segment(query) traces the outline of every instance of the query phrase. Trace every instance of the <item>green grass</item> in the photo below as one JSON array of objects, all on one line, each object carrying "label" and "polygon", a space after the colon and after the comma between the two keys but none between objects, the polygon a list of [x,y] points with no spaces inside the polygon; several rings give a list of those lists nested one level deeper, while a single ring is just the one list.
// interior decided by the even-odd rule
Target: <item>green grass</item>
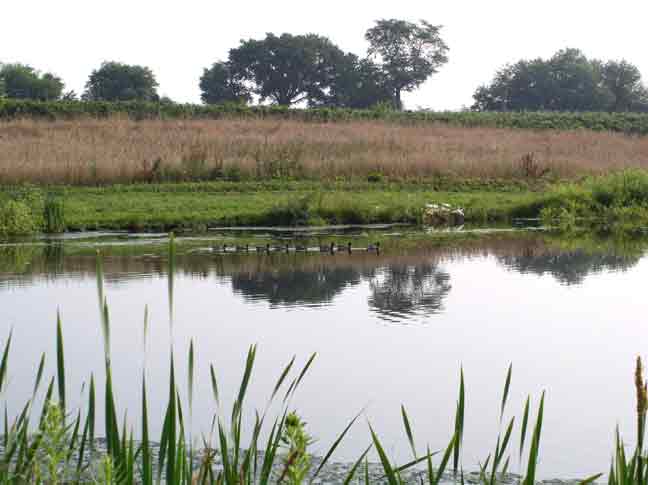
[{"label": "green grass", "polygon": [[[45,189],[64,201],[64,212],[59,215],[68,230],[107,229],[152,230],[204,229],[208,226],[254,226],[393,223],[419,223],[426,203],[445,202],[466,208],[466,221],[481,222],[507,220],[514,216],[532,216],[526,209],[539,197],[537,193],[514,186],[507,186],[492,190],[482,187],[471,189],[458,188],[466,191],[440,191],[429,185],[374,184],[349,182],[323,186],[313,182],[285,182],[275,185],[241,182],[224,183],[151,184],[99,187],[74,187]],[[11,189],[5,189],[5,197]],[[42,211],[39,205],[35,212]],[[0,192],[0,205],[3,196]]]},{"label": "green grass", "polygon": [[[441,179],[437,181],[391,182],[343,181],[326,183],[284,180],[116,185],[101,187],[39,187],[35,186],[7,187],[0,189],[0,216],[0,236],[18,235],[36,231],[51,232],[70,230],[205,231],[208,227],[239,226],[283,226],[347,224],[402,223],[421,224],[426,203],[447,203],[465,209],[466,223],[510,222],[513,218],[540,217],[548,224],[571,228],[586,221],[607,224],[645,225],[648,221],[648,172],[635,169],[584,178],[578,181],[548,185],[514,182]],[[25,205],[32,209],[33,221],[26,217]],[[17,207],[25,210],[8,212],[5,207]]]}]

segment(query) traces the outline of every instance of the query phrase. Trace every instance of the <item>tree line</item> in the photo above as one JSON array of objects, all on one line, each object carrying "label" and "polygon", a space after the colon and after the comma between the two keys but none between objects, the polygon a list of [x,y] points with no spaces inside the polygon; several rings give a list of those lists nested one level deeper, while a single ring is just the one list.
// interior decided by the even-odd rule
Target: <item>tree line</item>
[{"label": "tree line", "polygon": [[[268,33],[263,39],[241,40],[238,46],[230,50],[227,59],[218,61],[204,69],[199,84],[204,104],[271,104],[283,106],[333,107],[363,109],[379,106],[399,110],[403,108],[402,93],[415,90],[448,62],[448,47],[441,36],[442,27],[425,21],[411,22],[395,19],[381,19],[364,34],[370,48],[364,58],[342,50],[326,37],[313,34],[300,35]],[[522,60],[499,69],[491,82],[476,89],[472,111],[581,111],[648,112],[648,90],[643,84],[639,69],[628,61],[588,59],[579,49],[563,49],[548,59]],[[156,77],[149,67],[112,62],[103,63],[90,74],[82,94],[64,90],[64,83],[58,76],[21,64],[0,64],[0,97],[41,100],[130,101],[174,102],[159,95]]]}]

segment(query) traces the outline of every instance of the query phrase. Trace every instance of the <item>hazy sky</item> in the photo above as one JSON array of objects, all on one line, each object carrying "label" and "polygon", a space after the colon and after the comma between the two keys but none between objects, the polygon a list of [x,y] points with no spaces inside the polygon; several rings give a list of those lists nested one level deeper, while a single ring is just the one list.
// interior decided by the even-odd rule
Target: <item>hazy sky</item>
[{"label": "hazy sky", "polygon": [[123,0],[100,1],[90,0],[0,0],[0,62],[24,62],[63,77],[67,87],[81,93],[89,72],[106,59],[147,65],[155,72],[160,85],[159,92],[177,101],[199,102],[198,81],[204,67],[217,60],[225,59],[230,48],[238,45],[240,39],[263,37],[266,32],[315,33],[328,36],[344,50],[364,55],[367,47],[363,33],[378,18],[422,19],[444,26],[442,34],[450,48],[449,61],[436,76],[404,99],[408,108],[459,109],[472,103],[472,94],[477,86],[490,80],[498,67],[521,58],[545,57],[564,47],[580,47],[588,56],[602,58],[625,58],[638,66],[648,78],[648,52],[646,48],[647,0],[618,0],[611,2],[574,0],[516,1],[512,0],[484,1],[447,0],[443,2],[402,0],[392,1],[328,0],[319,2],[288,0],[209,1]]}]

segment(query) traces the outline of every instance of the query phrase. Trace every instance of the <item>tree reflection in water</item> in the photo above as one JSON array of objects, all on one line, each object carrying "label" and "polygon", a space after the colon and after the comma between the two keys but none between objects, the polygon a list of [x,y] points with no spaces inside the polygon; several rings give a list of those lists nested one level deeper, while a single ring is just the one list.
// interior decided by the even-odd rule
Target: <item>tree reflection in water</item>
[{"label": "tree reflection in water", "polygon": [[392,321],[399,320],[406,316],[418,314],[434,314],[442,310],[444,300],[451,290],[450,275],[431,262],[420,264],[390,264],[380,271],[376,277],[370,281],[371,293],[369,300],[369,307],[383,318]]},{"label": "tree reflection in water", "polygon": [[238,292],[251,299],[268,301],[271,306],[288,305],[319,305],[329,303],[346,288],[360,283],[362,276],[358,270],[351,266],[331,267],[321,266],[315,269],[282,269],[278,271],[250,272],[237,273],[232,275],[231,280],[234,292]]}]

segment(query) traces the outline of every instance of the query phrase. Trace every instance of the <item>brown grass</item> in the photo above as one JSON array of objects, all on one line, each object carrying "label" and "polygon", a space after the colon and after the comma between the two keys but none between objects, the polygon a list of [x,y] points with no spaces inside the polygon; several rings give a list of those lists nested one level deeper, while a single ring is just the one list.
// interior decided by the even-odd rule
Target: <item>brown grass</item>
[{"label": "brown grass", "polygon": [[485,128],[462,128],[443,125],[405,126],[383,122],[303,123],[296,121],[250,120],[178,121],[133,121],[116,118],[108,120],[86,120],[49,122],[22,120],[0,123],[0,183],[16,183],[23,182],[81,184],[168,180],[187,180],[244,177],[364,178],[373,173],[380,173],[385,177],[402,179],[435,177],[439,175],[492,178],[530,178],[551,174],[557,177],[566,177],[627,167],[648,167],[648,138],[586,131],[539,131]]}]

